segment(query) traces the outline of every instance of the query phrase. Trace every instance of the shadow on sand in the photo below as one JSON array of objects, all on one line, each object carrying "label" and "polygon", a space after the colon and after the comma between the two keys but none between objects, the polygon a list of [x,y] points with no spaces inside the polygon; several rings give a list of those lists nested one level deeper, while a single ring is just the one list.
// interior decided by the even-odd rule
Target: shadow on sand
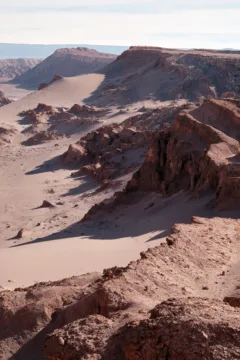
[{"label": "shadow on sand", "polygon": [[78,186],[70,189],[64,194],[60,196],[65,197],[79,195],[86,193],[87,193],[90,191],[95,191],[99,188],[99,184],[95,183],[92,181],[87,181],[87,176],[83,176],[79,177],[76,177],[73,179],[79,183],[79,181],[82,181]]},{"label": "shadow on sand", "polygon": [[227,217],[238,218],[239,214],[222,212],[220,213],[216,210],[208,206],[210,198],[207,196],[199,200],[187,200],[185,194],[176,194],[172,198],[164,199],[158,195],[159,199],[156,198],[155,204],[149,208],[146,208],[147,202],[149,203],[152,199],[149,200],[146,195],[144,200],[132,202],[128,204],[120,205],[115,209],[110,209],[102,213],[92,220],[83,222],[79,221],[60,231],[51,235],[36,239],[31,242],[21,243],[12,247],[16,247],[30,245],[44,242],[78,237],[90,240],[119,240],[123,238],[131,237],[135,238],[149,234],[149,239],[145,240],[148,242],[159,240],[169,235],[171,231],[172,226],[177,223],[191,223],[191,217],[195,216],[212,218],[213,217]]},{"label": "shadow on sand", "polygon": [[44,162],[36,167],[35,169],[25,173],[27,175],[33,175],[41,173],[52,172],[54,172],[61,169],[65,169],[72,170],[76,169],[76,165],[75,167],[64,166],[61,155],[58,155]]}]

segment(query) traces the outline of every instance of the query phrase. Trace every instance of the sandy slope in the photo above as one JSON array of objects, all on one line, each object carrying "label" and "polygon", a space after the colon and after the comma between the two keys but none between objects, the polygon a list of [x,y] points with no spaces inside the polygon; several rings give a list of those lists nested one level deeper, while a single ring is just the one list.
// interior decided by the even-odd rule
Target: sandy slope
[{"label": "sandy slope", "polygon": [[44,103],[48,105],[61,106],[71,106],[75,103],[80,103],[82,99],[88,97],[100,85],[104,78],[104,75],[93,74],[88,75],[83,75],[75,77],[69,78],[64,78],[52,84],[43,90],[32,93],[16,102],[4,107],[5,108],[0,109],[0,118],[1,123],[8,124],[12,124],[20,130],[22,129],[17,122],[20,118],[18,115],[21,111],[31,109],[36,107],[40,103]]},{"label": "sandy slope", "polygon": [[16,101],[31,93],[32,93],[32,91],[17,87],[19,86],[14,84],[9,83],[9,79],[7,78],[0,78],[0,90],[3,90],[8,98],[11,100]]},{"label": "sandy slope", "polygon": [[[33,231],[28,239],[10,240],[7,245],[18,247],[2,248],[0,252],[0,285],[9,288],[28,285],[38,281],[54,280],[95,271],[101,271],[105,268],[116,266],[126,266],[129,262],[138,258],[141,251],[159,244],[169,233],[171,228],[175,222],[189,222],[192,215],[208,215],[208,211],[203,209],[203,205],[207,202],[206,198],[200,201],[191,201],[182,194],[170,200],[159,200],[158,206],[153,211],[144,209],[157,197],[155,195],[146,197],[139,203],[119,209],[118,213],[96,222],[85,225],[77,223],[91,204],[78,197],[78,208],[74,209],[75,198],[67,197],[65,205],[55,210],[29,210],[25,216],[25,221],[29,220],[28,224]],[[38,188],[39,196],[35,196],[35,205],[40,204],[41,192]],[[40,227],[36,227],[36,222],[41,218],[43,223]],[[17,232],[12,230],[16,228],[13,221],[9,234]],[[19,223],[23,217],[16,214],[15,219]],[[63,177],[60,171],[58,178]],[[29,239],[33,239],[33,243],[29,243]],[[183,204],[185,209],[182,213]],[[5,247],[7,243],[1,245]],[[30,205],[31,197],[28,203]],[[120,218],[116,221],[116,217]]]},{"label": "sandy slope", "polygon": [[[11,146],[2,148],[0,154],[0,215],[1,219],[0,228],[1,233],[0,244],[0,285],[9,288],[31,284],[37,281],[59,279],[76,274],[102,269],[116,264],[125,265],[133,259],[138,257],[140,251],[148,247],[147,240],[153,236],[154,232],[150,231],[141,237],[123,233],[124,223],[119,225],[120,229],[105,235],[104,229],[98,227],[94,228],[94,234],[100,234],[92,237],[90,229],[82,229],[77,225],[72,225],[80,220],[92,205],[113,194],[107,190],[100,193],[94,193],[98,185],[88,180],[71,178],[72,169],[64,169],[58,157],[66,151],[69,145],[94,127],[86,129],[80,134],[67,138],[32,147],[26,147],[19,144],[24,135],[20,133],[26,126],[20,122],[19,112],[36,107],[38,103],[45,103],[49,105],[71,106],[75,103],[79,103],[90,95],[99,85],[103,79],[103,75],[85,75],[72,78],[61,79],[43,90],[31,94],[11,104],[0,109],[1,124],[16,127],[20,134],[15,137]],[[140,103],[120,114],[115,107],[107,117],[101,120],[106,123],[119,122],[134,114],[141,105]],[[55,204],[62,203],[53,209],[37,209],[46,198]],[[12,239],[22,227],[30,230],[26,238],[18,240]],[[28,243],[37,239],[48,240],[20,247],[13,247],[20,244]],[[53,233],[57,241],[50,241]],[[136,219],[128,226],[134,226]],[[105,237],[115,240],[106,241]],[[151,245],[157,243],[153,241]]]}]

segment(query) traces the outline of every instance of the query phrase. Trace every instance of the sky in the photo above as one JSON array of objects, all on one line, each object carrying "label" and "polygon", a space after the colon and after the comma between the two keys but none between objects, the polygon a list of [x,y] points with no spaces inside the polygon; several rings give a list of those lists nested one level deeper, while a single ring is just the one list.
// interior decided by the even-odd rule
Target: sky
[{"label": "sky", "polygon": [[43,44],[84,44],[107,45],[146,45],[183,48],[240,48],[240,0],[112,0],[0,0],[0,42]]}]

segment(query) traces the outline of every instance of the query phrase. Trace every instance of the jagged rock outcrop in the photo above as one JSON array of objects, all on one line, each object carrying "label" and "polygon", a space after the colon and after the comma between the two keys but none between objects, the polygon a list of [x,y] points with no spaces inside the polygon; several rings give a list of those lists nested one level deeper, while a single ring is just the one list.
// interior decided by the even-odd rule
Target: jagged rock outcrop
[{"label": "jagged rock outcrop", "polygon": [[97,71],[116,59],[115,55],[105,53],[101,53],[97,51],[92,49],[82,48],[65,48],[56,50],[53,54],[45,59],[39,64],[35,68],[28,71],[22,75],[14,78],[13,82],[18,83],[24,85],[29,85],[34,86],[38,88],[40,84],[45,83],[45,84],[50,82],[55,74],[66,77],[74,76],[96,72]]},{"label": "jagged rock outcrop", "polygon": [[134,127],[127,127],[123,125],[113,124],[100,127],[98,130],[91,132],[85,136],[75,145],[70,145],[68,151],[63,156],[63,160],[65,164],[72,164],[74,163],[82,166],[76,175],[84,174],[85,173],[93,175],[97,181],[101,181],[114,178],[121,175],[135,170],[140,164],[149,144],[155,135],[150,131],[139,131]]},{"label": "jagged rock outcrop", "polygon": [[85,105],[74,104],[69,110],[70,113],[79,114],[88,113],[92,113],[96,111],[94,108],[90,107],[89,107]]},{"label": "jagged rock outcrop", "polygon": [[18,114],[22,117],[21,121],[24,125],[30,125],[24,129],[22,133],[27,136],[32,135],[22,142],[22,144],[30,146],[40,144],[47,141],[59,139],[76,133],[84,128],[84,130],[99,123],[102,116],[108,112],[108,110],[84,106],[76,104],[72,108],[56,107],[42,103],[39,103],[36,108],[25,110]]},{"label": "jagged rock outcrop", "polygon": [[187,99],[191,101],[198,101],[204,98],[217,98],[226,93],[239,93],[240,79],[238,72],[240,61],[240,54],[235,52],[214,51],[202,50],[184,50],[168,49],[153,47],[132,47],[126,51],[104,69],[105,79],[101,86],[89,99],[89,103],[98,104],[128,104],[149,99],[167,101],[165,100]]},{"label": "jagged rock outcrop", "polygon": [[[139,322],[135,322],[122,328],[116,337],[112,342],[117,341],[111,352],[114,359],[120,359],[129,360],[136,359],[143,360],[147,359],[152,360],[190,360],[213,359],[237,359],[240,354],[240,348],[238,344],[240,340],[240,332],[238,324],[240,313],[226,306],[221,301],[195,298],[181,299],[170,299],[156,306],[150,313],[150,318]],[[221,313],[221,319],[218,317]]]},{"label": "jagged rock outcrop", "polygon": [[86,156],[87,155],[86,152],[85,148],[83,147],[79,144],[71,144],[68,149],[67,153],[64,156],[64,163],[68,164],[73,163],[77,163],[83,160]]},{"label": "jagged rock outcrop", "polygon": [[129,118],[122,123],[125,126],[131,127],[134,126],[138,130],[148,130],[155,131],[161,129],[165,126],[170,126],[175,121],[176,117],[181,110],[195,108],[195,104],[191,103],[186,103],[182,105],[173,102],[173,103],[168,106],[164,106],[151,109],[143,108],[145,109],[139,109],[143,114],[136,115]]},{"label": "jagged rock outcrop", "polygon": [[[239,110],[236,105],[225,103],[225,101],[208,100],[203,105],[188,112],[181,112],[177,117],[171,129],[164,131],[160,131],[158,137],[149,148],[146,158],[142,166],[133,177],[127,186],[127,191],[139,190],[152,191],[159,191],[166,195],[170,195],[181,190],[190,190],[197,197],[202,191],[211,190],[215,192],[215,197],[214,201],[215,205],[222,209],[232,208],[240,205],[240,194],[239,190],[240,182],[240,169],[238,160],[239,154],[239,125],[240,115]],[[226,134],[232,134],[233,138]],[[209,110],[211,114],[211,119],[209,116]]]}]

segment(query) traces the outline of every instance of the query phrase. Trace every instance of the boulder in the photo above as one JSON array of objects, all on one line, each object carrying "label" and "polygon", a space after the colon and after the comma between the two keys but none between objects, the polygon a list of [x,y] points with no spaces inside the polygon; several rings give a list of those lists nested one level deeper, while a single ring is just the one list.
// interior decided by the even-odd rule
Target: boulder
[{"label": "boulder", "polygon": [[65,164],[76,163],[81,161],[85,158],[87,154],[85,148],[78,144],[73,144],[69,146],[68,150],[64,155],[64,162]]}]

